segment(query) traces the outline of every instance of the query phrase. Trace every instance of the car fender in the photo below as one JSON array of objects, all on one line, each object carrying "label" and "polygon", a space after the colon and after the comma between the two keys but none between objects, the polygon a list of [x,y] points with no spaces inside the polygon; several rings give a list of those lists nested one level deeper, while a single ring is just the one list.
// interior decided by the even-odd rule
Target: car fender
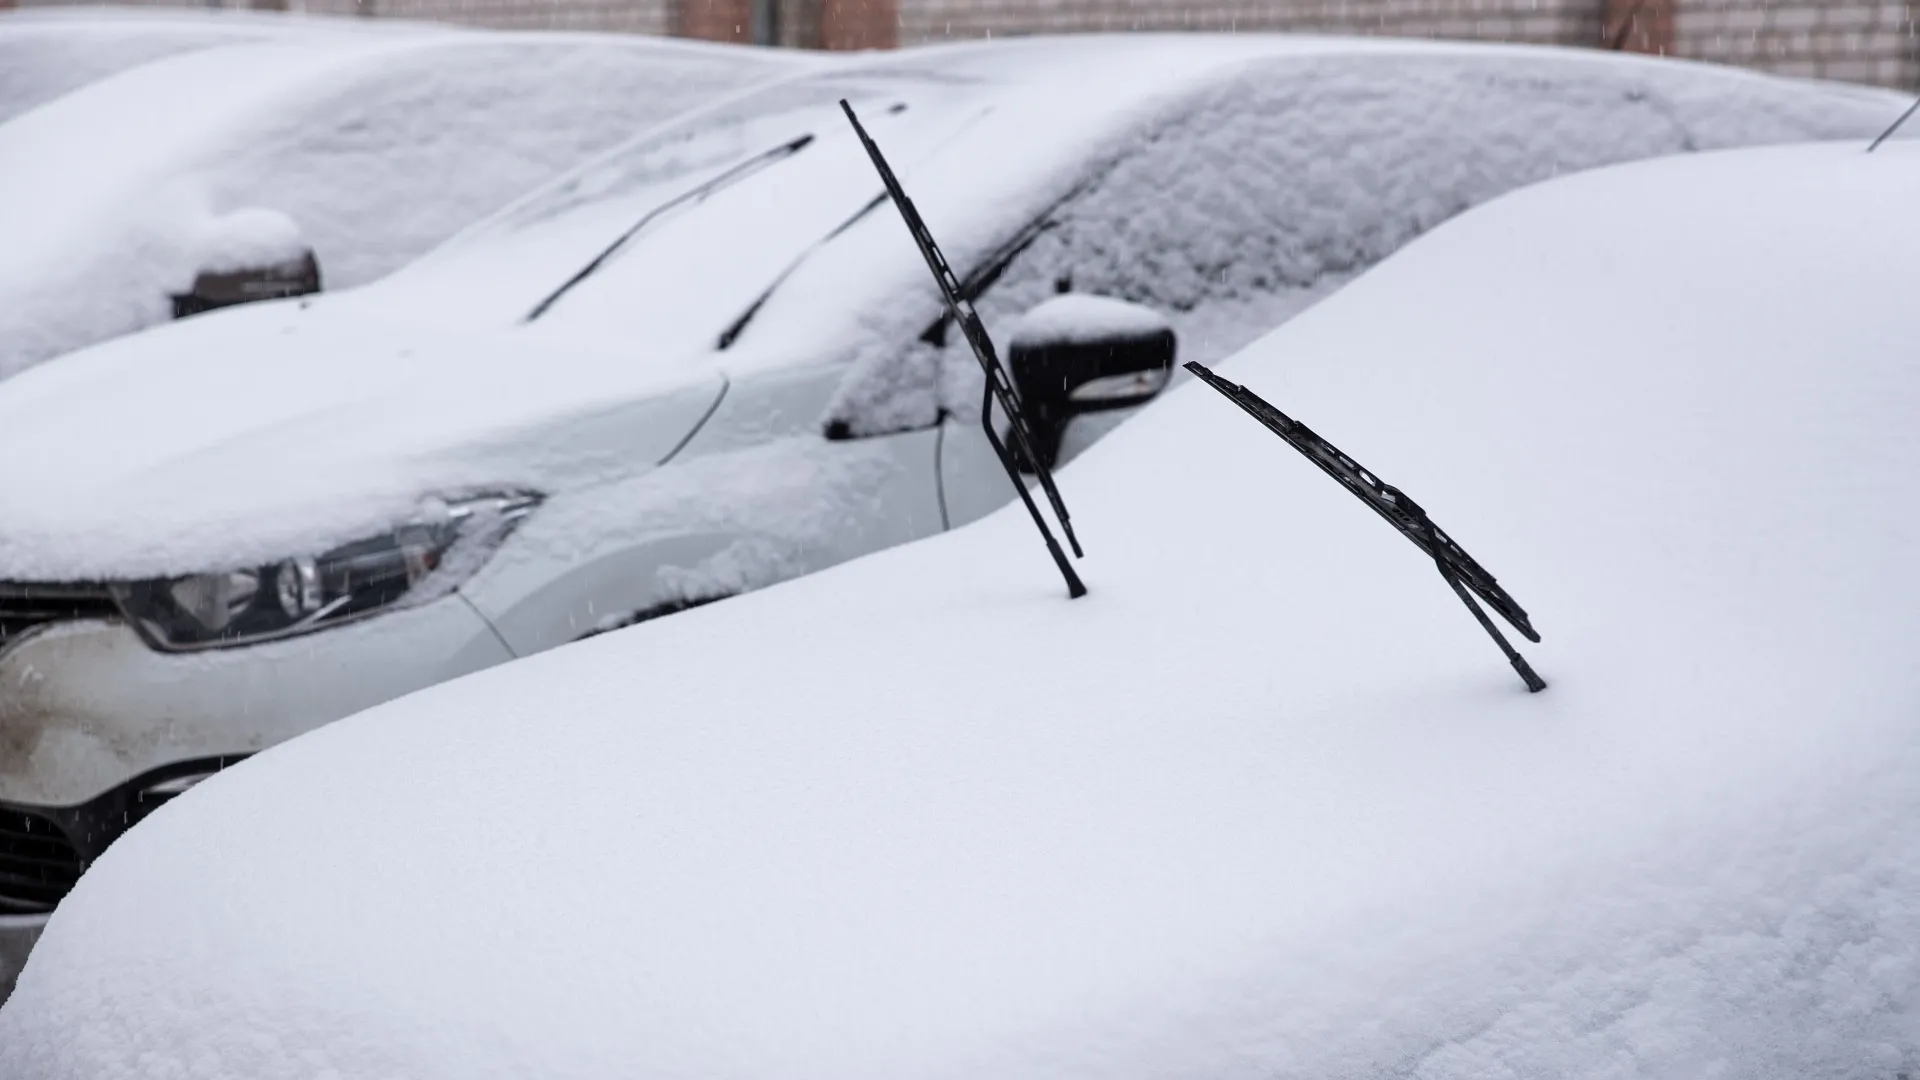
[{"label": "car fender", "polygon": [[639,477],[556,496],[531,517],[485,568],[461,588],[517,656],[530,654],[656,614],[756,589],[942,530],[935,460],[938,428],[872,438],[834,442],[810,433],[675,461]]}]

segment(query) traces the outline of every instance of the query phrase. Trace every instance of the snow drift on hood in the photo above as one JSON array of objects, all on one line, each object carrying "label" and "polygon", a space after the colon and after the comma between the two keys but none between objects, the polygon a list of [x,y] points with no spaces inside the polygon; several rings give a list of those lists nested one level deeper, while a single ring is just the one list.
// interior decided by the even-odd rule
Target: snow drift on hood
[{"label": "snow drift on hood", "polygon": [[1089,598],[1069,603],[1021,510],[811,577],[438,686],[272,749],[163,808],[110,850],[61,906],[0,1017],[0,1073],[50,1080],[669,1076],[818,1078],[1827,1076],[1889,1079],[1920,1064],[1920,680],[1910,654],[1920,635],[1920,515],[1905,494],[1920,471],[1920,314],[1907,295],[1920,266],[1920,152],[1848,145],[1684,158],[1572,177],[1510,196],[1441,228],[1225,366],[1420,501],[1530,609],[1546,643],[1528,651],[1553,688],[1530,697],[1418,552],[1312,467],[1205,387],[1188,383],[1061,473],[1088,549]]},{"label": "snow drift on hood", "polygon": [[378,533],[417,514],[421,499],[512,489],[549,493],[645,472],[680,445],[720,396],[725,380],[716,372],[665,371],[627,356],[548,348],[536,365],[513,337],[427,333],[403,326],[332,316],[321,302],[283,301],[192,318],[99,346],[8,381],[0,395],[0,437],[11,459],[35,464],[8,470],[0,494],[0,580],[53,581],[124,579],[259,564]]}]

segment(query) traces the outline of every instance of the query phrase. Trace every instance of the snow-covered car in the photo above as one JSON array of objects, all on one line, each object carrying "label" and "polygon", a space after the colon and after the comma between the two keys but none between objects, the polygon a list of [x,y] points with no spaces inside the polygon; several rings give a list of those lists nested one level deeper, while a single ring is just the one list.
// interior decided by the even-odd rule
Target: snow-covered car
[{"label": "snow-covered car", "polygon": [[1674,158],[1564,178],[1499,200],[1439,229],[1221,368],[1412,496],[1527,607],[1544,643],[1522,646],[1551,687],[1528,695],[1422,553],[1288,446],[1206,387],[1188,381],[1059,476],[1087,544],[1088,598],[1069,602],[1017,507],[965,529],[759,593],[475,675],[375,709],[265,752],[164,807],[106,854],[58,911],[0,1018],[0,1073],[56,1080],[145,1075],[245,1078],[955,1077],[1896,1077],[1920,1062],[1920,677],[1911,656],[1920,634],[1920,512],[1906,495],[1920,469],[1920,311],[1908,294],[1920,266],[1920,146],[1847,143]]},{"label": "snow-covered car", "polygon": [[[849,99],[890,156],[1000,341],[1034,345],[1129,321],[1149,331],[1170,322],[1182,359],[1217,359],[1458,209],[1556,172],[1699,147],[1823,132],[1870,136],[1905,104],[1900,98],[1698,67],[1570,52],[1241,36],[1027,41],[878,56],[747,93],[640,139],[368,289],[201,315],[75,354],[0,385],[0,460],[37,462],[0,476],[0,836],[0,896],[24,942],[92,859],[145,811],[235,759],[369,706],[477,669],[798,575],[978,518],[1014,495],[979,425],[982,377],[837,103]],[[1148,368],[1052,376],[1056,421],[1041,450],[1067,461],[1165,383],[1165,355]],[[1036,347],[1009,358],[1033,408],[1050,372]]]},{"label": "snow-covered car", "polygon": [[[0,126],[0,380],[78,347],[246,297],[355,286],[381,276],[556,176],[692,107],[811,64],[797,54],[617,35],[500,34],[403,26],[374,31],[364,21],[301,18],[226,45],[203,40],[215,28],[186,22],[200,36],[135,33],[120,17],[106,17],[90,36],[59,23],[0,24],[0,64],[16,49],[54,51],[43,36],[87,50],[92,36],[146,46],[188,38],[199,45],[97,79]],[[238,26],[273,25],[260,16]]]},{"label": "snow-covered car", "polygon": [[152,60],[197,49],[306,31],[311,26],[389,30],[393,23],[362,21],[357,25],[340,20],[307,21],[240,11],[92,8],[76,11],[58,8],[0,10],[0,123],[98,79]]}]

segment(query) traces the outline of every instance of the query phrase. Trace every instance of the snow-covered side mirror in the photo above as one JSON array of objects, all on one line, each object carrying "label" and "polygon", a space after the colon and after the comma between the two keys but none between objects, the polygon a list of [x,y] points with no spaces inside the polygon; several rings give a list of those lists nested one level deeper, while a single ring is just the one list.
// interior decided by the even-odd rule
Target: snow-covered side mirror
[{"label": "snow-covered side mirror", "polygon": [[1037,452],[1049,468],[1055,461],[1066,424],[1078,414],[1140,405],[1161,391],[1170,379],[1176,352],[1176,336],[1165,318],[1152,308],[1111,298],[1082,294],[1064,294],[1048,299],[1023,315],[1012,332],[1009,353],[1011,372]]},{"label": "snow-covered side mirror", "polygon": [[268,263],[221,270],[204,270],[198,273],[189,292],[172,294],[173,316],[177,319],[214,309],[258,301],[297,296],[320,292],[321,282],[317,261],[311,248],[292,258]]}]

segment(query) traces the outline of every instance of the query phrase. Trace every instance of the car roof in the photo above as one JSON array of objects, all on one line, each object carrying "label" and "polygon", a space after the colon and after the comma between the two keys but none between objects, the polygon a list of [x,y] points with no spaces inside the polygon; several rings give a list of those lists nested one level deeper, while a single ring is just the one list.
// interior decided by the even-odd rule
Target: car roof
[{"label": "car roof", "polygon": [[[1920,268],[1920,147],[1847,144],[1691,156],[1586,173],[1520,191],[1453,220],[1221,367],[1411,494],[1530,610],[1545,642],[1525,649],[1552,688],[1529,696],[1421,554],[1281,442],[1205,387],[1189,381],[1059,474],[1087,547],[1088,598],[1069,602],[1021,510],[811,577],[544,654],[384,705],[267,752],[163,808],[110,850],[62,905],[0,1020],[0,1067],[53,1080],[174,1061],[230,1061],[233,1077],[355,1070],[422,1077],[685,1075],[817,1077],[1500,1074],[1679,1073],[1718,1060],[1754,1075],[1868,1075],[1906,1036],[1917,985],[1885,964],[1913,950],[1915,771],[1916,514],[1901,493],[1920,466],[1911,282]],[[68,1050],[73,1023],[103,1015],[83,1050]]]},{"label": "car roof", "polygon": [[476,218],[641,127],[751,80],[806,65],[768,52],[612,35],[484,34],[425,30],[368,34],[327,30],[202,48],[146,63],[87,85],[0,127],[0,155],[17,164],[0,175],[0,195],[13,210],[7,226],[10,245],[0,269],[0,376],[100,337],[163,319],[167,292],[186,290],[222,215],[257,206],[290,215],[319,256],[328,288],[358,285],[402,264]]}]

